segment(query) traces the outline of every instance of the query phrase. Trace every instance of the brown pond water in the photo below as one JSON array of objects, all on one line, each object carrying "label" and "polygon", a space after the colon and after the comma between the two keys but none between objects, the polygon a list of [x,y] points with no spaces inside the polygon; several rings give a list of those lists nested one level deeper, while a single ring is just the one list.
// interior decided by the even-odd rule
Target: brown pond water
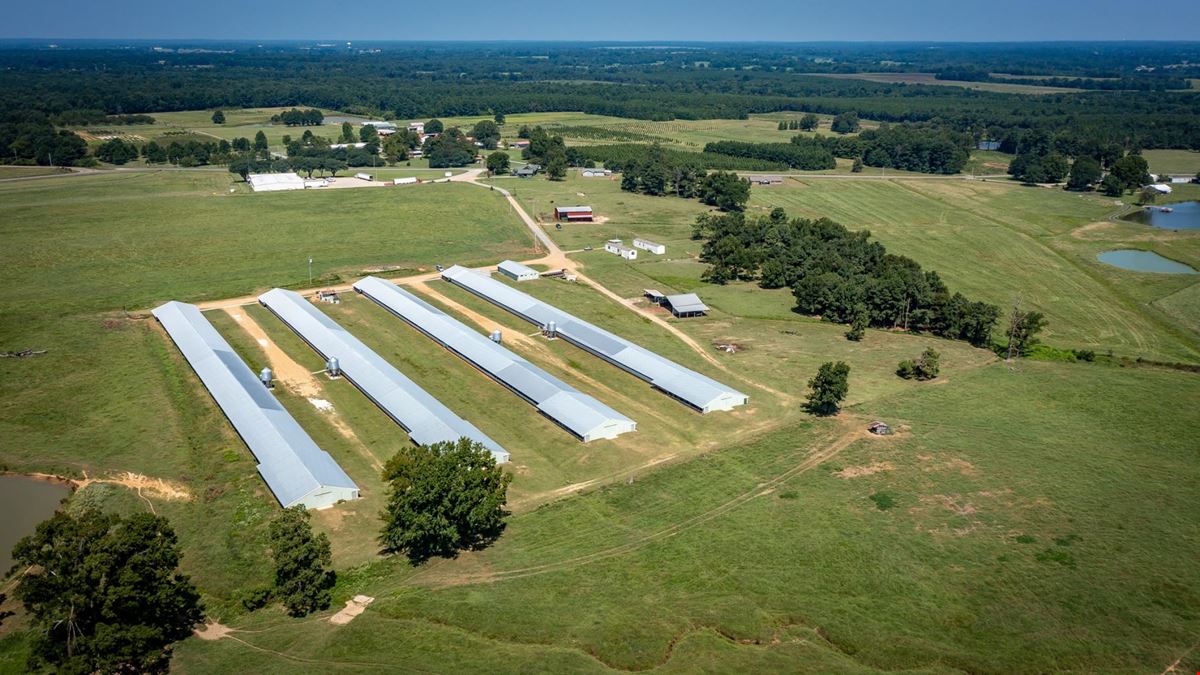
[{"label": "brown pond water", "polygon": [[0,475],[0,576],[5,575],[13,563],[10,550],[20,539],[34,532],[38,524],[52,516],[60,503],[70,492],[69,487],[62,483],[16,475]]}]

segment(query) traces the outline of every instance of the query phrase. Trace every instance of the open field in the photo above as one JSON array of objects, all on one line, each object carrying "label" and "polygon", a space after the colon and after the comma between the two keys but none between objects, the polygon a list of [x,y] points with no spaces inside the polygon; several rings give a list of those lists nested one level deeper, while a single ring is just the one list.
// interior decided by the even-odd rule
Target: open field
[{"label": "open field", "polygon": [[1142,154],[1149,164],[1150,172],[1157,173],[1194,175],[1200,172],[1200,152],[1187,150],[1145,150]]},{"label": "open field", "polygon": [[[1185,656],[1200,627],[1194,608],[1200,576],[1181,546],[1195,547],[1197,483],[1179,478],[1194,474],[1196,457],[1179,425],[1196,423],[1196,405],[1165,408],[1160,396],[1196,403],[1200,391],[1192,374],[1029,362],[1014,371],[999,363],[938,385],[917,385],[859,408],[909,423],[913,429],[893,439],[853,439],[839,422],[806,423],[622,484],[515,517],[504,537],[491,549],[417,570],[381,563],[342,576],[338,598],[364,592],[379,599],[350,626],[336,629],[323,620],[290,620],[271,610],[239,622],[231,639],[181,644],[175,666],[184,673],[281,668],[296,662],[337,670],[370,671],[412,662],[436,671],[469,668],[493,672],[604,671],[611,669],[840,671],[1005,672],[1071,669],[1092,672],[1158,672],[1182,656],[1181,672],[1195,670],[1198,655]],[[1094,434],[1099,419],[1112,421],[1112,433]]]},{"label": "open field", "polygon": [[68,169],[57,168],[38,166],[0,166],[0,180],[5,179],[20,178],[38,176],[52,175],[62,173],[69,173]]},{"label": "open field", "polygon": [[[657,121],[637,120],[583,113],[533,113],[508,115],[502,130],[505,140],[514,140],[521,126],[544,126],[550,133],[562,135],[568,145],[587,145],[601,143],[632,142],[657,142],[683,150],[700,151],[706,143],[723,140],[733,140],[749,142],[787,142],[794,136],[812,134],[795,130],[780,131],[777,127],[779,121],[785,119],[800,119],[802,112],[753,115],[744,120],[730,120],[726,119]],[[448,126],[456,125],[468,129],[480,120],[492,118],[486,116],[451,117],[441,120]],[[832,116],[819,114],[821,122],[816,134],[830,135],[829,126]],[[864,129],[879,126],[875,122],[863,121]]]},{"label": "open field", "polygon": [[[749,211],[756,214],[781,205],[793,216],[829,217],[852,229],[868,229],[893,251],[910,257],[939,273],[952,289],[1008,308],[1019,294],[1023,306],[1045,312],[1050,323],[1043,340],[1055,346],[1113,351],[1119,355],[1194,362],[1200,359],[1200,335],[1152,303],[1198,284],[1194,276],[1139,274],[1102,265],[1094,257],[1105,249],[1127,247],[1143,248],[1200,267],[1200,234],[1193,231],[1170,232],[1106,219],[1120,208],[1103,196],[1021,186],[1005,181],[987,182],[956,179],[828,179],[793,177],[780,186],[753,188]],[[607,238],[645,237],[669,246],[663,258],[646,254],[631,264],[601,251],[576,254],[601,281],[630,294],[649,287],[664,291],[698,291],[718,308],[743,316],[786,316],[791,308],[785,291],[764,291],[741,283],[712,288],[698,281],[705,266],[695,261],[701,244],[690,239],[692,221],[707,208],[697,202],[672,198],[649,198],[620,191],[616,181],[572,177],[563,183],[496,179],[513,190],[528,210],[547,216],[554,204],[589,203],[606,222],[566,224],[550,233],[564,249],[599,248]]]},{"label": "open field", "polygon": [[[315,281],[359,275],[372,266],[416,271],[449,257],[482,263],[529,255],[529,234],[499,197],[474,187],[450,184],[389,189],[266,194],[228,193],[231,175],[201,171],[107,174],[0,184],[0,224],[6,244],[0,252],[0,275],[9,292],[0,303],[0,349],[48,349],[36,358],[0,360],[0,465],[10,470],[93,476],[129,471],[179,483],[193,496],[189,502],[159,502],[155,507],[175,523],[186,548],[185,569],[201,583],[217,614],[236,604],[236,593],[264,580],[262,536],[274,503],[254,470],[253,461],[177,351],[144,310],[168,298],[191,301],[242,294],[276,285],[307,285],[307,255],[313,255]],[[308,402],[281,391],[282,400],[321,443],[339,432],[322,426]],[[253,341],[237,340],[227,317],[210,316],[252,363],[261,363]],[[96,484],[76,498],[108,504],[122,488]],[[341,411],[350,396],[329,395]],[[360,437],[373,441],[368,427],[355,425]],[[356,478],[374,474],[349,464]],[[440,224],[454,220],[453,237]]]},{"label": "open field", "polygon": [[898,73],[882,72],[880,73],[852,73],[844,74],[814,73],[812,75],[840,79],[861,80],[891,84],[912,84],[959,87],[976,90],[1003,93],[1028,94],[1032,95],[1076,92],[1081,90],[1072,88],[1041,86],[1016,83],[982,82],[947,80],[938,80],[933,73]]},{"label": "open field", "polygon": [[[325,378],[320,357],[270,312],[255,304],[205,314],[253,369],[274,367],[279,400],[361,487],[363,499],[316,513],[314,523],[331,538],[339,580],[333,610],[297,621],[273,607],[248,614],[239,600],[271,579],[264,531],[277,506],[253,468],[255,463],[170,340],[143,310],[167,299],[198,301],[239,296],[275,286],[308,287],[307,257],[314,256],[312,285],[346,282],[369,272],[403,277],[453,263],[474,265],[537,257],[529,232],[499,194],[462,184],[255,194],[223,170],[123,172],[0,184],[0,280],[10,292],[0,302],[0,349],[49,349],[39,357],[0,360],[0,469],[97,477],[127,471],[171,482],[187,497],[168,501],[109,484],[89,484],[71,502],[123,511],[151,508],[173,521],[185,551],[183,568],[202,588],[210,617],[233,628],[228,638],[179,644],[173,666],[181,673],[427,669],[499,672],[699,671],[918,672],[1160,672],[1179,658],[1182,673],[1200,668],[1197,551],[1200,536],[1195,428],[1200,421],[1200,379],[1192,372],[1079,363],[1000,362],[989,351],[926,336],[869,330],[863,342],[846,341],[843,327],[796,315],[789,291],[703,284],[691,223],[708,208],[694,200],[623,193],[615,179],[498,179],[593,279],[640,309],[642,290],[697,291],[712,310],[706,318],[669,321],[713,357],[710,361],[664,329],[583,283],[543,279],[518,288],[749,394],[749,406],[702,417],[638,379],[458,288],[434,279],[410,288],[482,333],[501,327],[505,346],[639,422],[637,432],[583,445],[512,393],[372,302],[351,293],[321,309],[423,387],[512,452],[509,528],[492,548],[416,567],[378,555],[374,538],[384,494],[378,467],[409,440],[404,432],[347,381]],[[790,175],[783,186],[753,187],[750,214],[782,206],[793,216],[828,216],[937,271],[954,290],[1007,307],[1015,296],[1050,318],[1045,343],[1164,360],[1200,363],[1200,284],[1195,277],[1137,274],[1099,264],[1095,254],[1117,247],[1145,248],[1200,267],[1200,233],[1157,230],[1114,219],[1127,208],[1105,197],[965,178]],[[562,113],[509,116],[505,133],[533,120],[659,136],[695,150],[707,139],[773,140],[778,115],[726,121],[653,123]],[[848,409],[835,419],[815,419],[802,410],[806,379],[829,359],[851,365]],[[668,245],[668,254],[628,261],[583,247],[639,235]],[[942,352],[940,378],[924,384],[897,379],[895,365],[930,345]],[[20,615],[0,629],[0,672],[20,671],[28,648]],[[335,628],[325,619],[347,599],[360,592],[378,599],[351,624]],[[603,222],[553,225],[552,207],[590,203]],[[209,113],[168,113],[155,125],[201,133]],[[231,127],[256,124],[268,111],[226,111]],[[869,437],[862,429],[881,418],[901,431],[892,438]],[[396,167],[371,171],[381,178],[432,173]],[[980,169],[1006,156],[980,152]]]}]

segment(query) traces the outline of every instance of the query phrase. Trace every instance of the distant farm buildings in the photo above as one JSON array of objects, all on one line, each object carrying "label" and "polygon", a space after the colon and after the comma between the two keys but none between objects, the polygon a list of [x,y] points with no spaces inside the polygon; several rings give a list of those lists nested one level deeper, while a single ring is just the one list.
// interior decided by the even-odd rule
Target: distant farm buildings
[{"label": "distant farm buildings", "polygon": [[662,255],[666,253],[666,249],[665,245],[656,243],[651,241],[639,238],[635,238],[632,243],[635,248],[645,250],[656,255]]},{"label": "distant farm buildings", "polygon": [[606,242],[603,249],[608,252],[622,257],[628,260],[633,260],[637,258],[637,251],[623,245],[623,241],[619,239],[611,239]]},{"label": "distant farm buildings", "polygon": [[513,173],[518,177],[523,178],[530,178],[537,174],[542,169],[541,165],[535,164],[527,164],[517,170]]},{"label": "distant farm buildings", "polygon": [[555,219],[570,222],[589,222],[593,220],[593,214],[592,207],[588,206],[565,206],[563,207],[555,207]]},{"label": "distant farm buildings", "polygon": [[367,143],[361,142],[356,143],[340,143],[332,144],[329,146],[332,150],[353,148],[360,149],[365,147]]},{"label": "distant farm buildings", "polygon": [[1171,186],[1164,183],[1155,183],[1146,187],[1160,194],[1170,194],[1173,192],[1173,188]]},{"label": "distant farm buildings", "polygon": [[246,180],[254,192],[264,192],[294,190],[302,190],[306,187],[305,182],[299,175],[293,172],[283,173],[249,174]]},{"label": "distant farm buildings", "polygon": [[383,121],[365,121],[362,126],[365,127],[369,126],[374,128],[379,135],[384,136],[392,134],[397,131],[397,127],[393,122]]},{"label": "distant farm buildings", "polygon": [[782,185],[784,181],[783,175],[749,175],[747,178],[751,184],[767,186],[773,185]]},{"label": "distant farm buildings", "polygon": [[536,280],[541,277],[538,271],[520,263],[510,260],[505,260],[498,265],[498,271],[505,276],[517,282]]},{"label": "distant farm buildings", "polygon": [[978,141],[977,148],[978,150],[987,151],[996,151],[1000,149],[1001,145],[1001,141],[990,140]]},{"label": "distant farm buildings", "polygon": [[581,175],[584,177],[607,177],[611,175],[613,171],[606,169],[586,168],[581,171]]},{"label": "distant farm buildings", "polygon": [[518,149],[522,150],[528,148],[530,145],[530,140],[520,139],[509,142],[508,148],[513,149]]},{"label": "distant farm buildings", "polygon": [[410,122],[407,126],[407,130],[415,133],[420,135],[424,135],[424,130],[425,124],[422,122]]}]

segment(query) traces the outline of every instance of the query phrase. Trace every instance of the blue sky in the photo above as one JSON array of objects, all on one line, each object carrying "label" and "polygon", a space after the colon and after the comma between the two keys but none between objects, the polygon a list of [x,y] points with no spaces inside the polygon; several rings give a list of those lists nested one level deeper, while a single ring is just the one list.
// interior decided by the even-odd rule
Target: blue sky
[{"label": "blue sky", "polygon": [[517,40],[889,41],[1132,40],[1200,40],[1200,2],[1192,0],[1144,5],[1115,0],[889,0],[756,0],[736,3],[725,0],[526,0],[519,2],[460,0],[450,2],[375,0],[348,2],[301,0],[208,0],[177,2],[170,0],[59,0],[21,3],[20,11],[7,11],[0,38],[48,38],[438,40],[512,39]]}]

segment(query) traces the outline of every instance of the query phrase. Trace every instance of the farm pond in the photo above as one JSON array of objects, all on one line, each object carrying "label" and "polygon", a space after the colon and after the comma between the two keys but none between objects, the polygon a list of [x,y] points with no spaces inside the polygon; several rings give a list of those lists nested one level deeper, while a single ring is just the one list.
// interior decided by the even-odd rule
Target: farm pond
[{"label": "farm pond", "polygon": [[62,500],[70,494],[70,488],[62,483],[17,475],[0,475],[0,575],[6,573],[13,563],[11,552],[14,545],[22,538],[34,532],[38,524],[53,515]]},{"label": "farm pond", "polygon": [[1159,207],[1153,206],[1142,209],[1124,217],[1126,220],[1165,229],[1189,229],[1200,228],[1200,201],[1188,201]]},{"label": "farm pond", "polygon": [[1172,260],[1150,251],[1127,249],[1102,252],[1097,257],[1100,262],[1123,269],[1141,272],[1173,274],[1196,274],[1197,270],[1183,263]]}]

